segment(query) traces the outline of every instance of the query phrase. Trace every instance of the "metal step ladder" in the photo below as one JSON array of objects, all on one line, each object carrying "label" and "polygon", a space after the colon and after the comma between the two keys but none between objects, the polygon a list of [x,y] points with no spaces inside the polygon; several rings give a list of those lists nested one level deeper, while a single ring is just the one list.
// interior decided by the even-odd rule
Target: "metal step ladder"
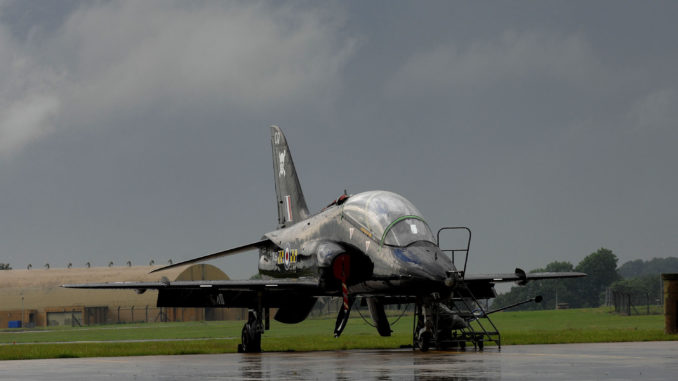
[{"label": "metal step ladder", "polygon": [[438,246],[440,247],[440,232],[447,230],[459,231],[467,233],[466,244],[460,248],[452,249],[440,249],[445,253],[449,253],[453,264],[458,268],[455,263],[455,258],[457,254],[462,253],[464,257],[462,270],[457,271],[459,277],[462,281],[457,286],[455,291],[457,295],[452,298],[448,307],[456,314],[466,322],[466,327],[458,329],[452,333],[452,342],[463,349],[468,341],[473,344],[475,349],[484,350],[485,343],[493,342],[501,349],[501,336],[496,326],[492,321],[480,302],[475,297],[465,282],[463,282],[470,250],[471,236],[471,230],[467,227],[459,227],[444,227],[438,230],[437,237]]},{"label": "metal step ladder", "polygon": [[466,296],[455,297],[451,299],[450,309],[465,321],[468,327],[460,328],[457,335],[460,339],[473,344],[475,349],[483,350],[486,343],[494,342],[500,350],[501,346],[501,336],[496,326],[486,312],[482,305],[473,295],[468,288],[465,283],[457,287],[466,290]]}]

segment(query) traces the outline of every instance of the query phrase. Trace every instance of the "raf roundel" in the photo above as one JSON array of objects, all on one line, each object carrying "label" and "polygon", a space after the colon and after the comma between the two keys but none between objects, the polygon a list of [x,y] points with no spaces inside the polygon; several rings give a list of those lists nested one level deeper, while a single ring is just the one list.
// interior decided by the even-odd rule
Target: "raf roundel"
[{"label": "raf roundel", "polygon": [[284,265],[286,270],[289,270],[290,266],[291,258],[290,248],[286,248],[284,254]]}]

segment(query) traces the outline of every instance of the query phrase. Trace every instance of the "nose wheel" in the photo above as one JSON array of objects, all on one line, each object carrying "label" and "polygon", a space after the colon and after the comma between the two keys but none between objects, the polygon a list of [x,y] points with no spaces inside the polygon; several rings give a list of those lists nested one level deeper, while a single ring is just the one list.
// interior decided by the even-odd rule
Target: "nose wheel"
[{"label": "nose wheel", "polygon": [[422,352],[426,352],[430,348],[432,340],[432,334],[430,331],[426,331],[424,327],[419,333],[418,331],[417,340],[417,344],[419,348]]},{"label": "nose wheel", "polygon": [[431,348],[435,348],[439,350],[447,350],[451,341],[451,332],[453,327],[450,324],[451,319],[447,316],[450,313],[437,301],[429,299],[422,302],[424,303],[418,303],[415,307],[415,321],[413,329],[413,348],[417,348],[423,352],[427,351]]}]

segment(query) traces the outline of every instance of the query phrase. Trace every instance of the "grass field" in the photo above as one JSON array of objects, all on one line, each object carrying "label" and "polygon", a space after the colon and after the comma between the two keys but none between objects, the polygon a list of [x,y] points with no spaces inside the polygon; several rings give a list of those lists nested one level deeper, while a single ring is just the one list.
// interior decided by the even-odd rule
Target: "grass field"
[{"label": "grass field", "polygon": [[[243,323],[239,321],[220,321],[216,322],[161,323],[97,326],[74,328],[59,328],[24,330],[8,329],[0,331],[0,359],[12,359],[177,354],[219,353],[234,352],[240,340],[240,333]],[[548,311],[504,312],[493,315],[493,320],[502,334],[502,345],[524,344],[635,341],[678,340],[678,335],[667,335],[663,334],[664,320],[663,315],[635,316],[622,316],[610,313],[606,308]],[[381,337],[357,315],[353,317],[341,337],[336,339],[332,336],[334,318],[310,319],[296,325],[286,325],[271,321],[271,330],[264,334],[262,342],[263,351],[298,351],[376,348],[397,348],[411,343],[412,316],[406,316],[393,327],[392,337]],[[141,342],[135,340],[158,340]]]}]

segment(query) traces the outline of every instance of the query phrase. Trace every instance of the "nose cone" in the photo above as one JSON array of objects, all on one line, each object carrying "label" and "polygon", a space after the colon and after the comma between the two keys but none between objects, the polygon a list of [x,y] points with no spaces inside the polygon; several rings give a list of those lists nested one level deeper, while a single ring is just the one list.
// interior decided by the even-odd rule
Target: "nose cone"
[{"label": "nose cone", "polygon": [[397,261],[400,274],[423,280],[428,280],[437,282],[442,281],[446,278],[446,271],[451,269],[452,265],[448,257],[436,246],[430,243],[423,243],[411,245],[405,248],[393,248],[393,254]]}]

